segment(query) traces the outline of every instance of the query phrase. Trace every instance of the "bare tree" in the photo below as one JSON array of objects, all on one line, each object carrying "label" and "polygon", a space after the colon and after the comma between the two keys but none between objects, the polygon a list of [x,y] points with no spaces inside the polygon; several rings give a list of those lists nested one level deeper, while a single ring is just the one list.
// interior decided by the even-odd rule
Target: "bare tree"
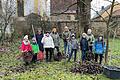
[{"label": "bare tree", "polygon": [[110,24],[111,18],[112,20],[112,15],[114,6],[115,0],[112,1],[111,9],[108,21],[107,22],[107,32],[106,30],[107,34],[107,38],[106,43],[107,41],[106,48],[105,61],[106,64],[108,61],[108,56],[109,44],[109,33],[110,29],[109,31]]},{"label": "bare tree", "polygon": [[3,40],[5,40],[5,33],[7,28],[10,23],[11,25],[11,22],[16,11],[15,0],[6,0],[2,2],[2,8],[3,12],[1,16],[0,16],[1,30],[1,37],[0,38],[3,43]]}]

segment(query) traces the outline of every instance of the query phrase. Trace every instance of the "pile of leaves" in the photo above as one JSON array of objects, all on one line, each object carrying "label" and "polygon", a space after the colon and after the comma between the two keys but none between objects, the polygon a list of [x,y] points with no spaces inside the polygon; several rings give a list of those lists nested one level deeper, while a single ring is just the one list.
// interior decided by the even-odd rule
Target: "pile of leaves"
[{"label": "pile of leaves", "polygon": [[101,74],[103,71],[102,65],[101,67],[100,64],[94,62],[88,61],[83,64],[79,63],[81,62],[77,62],[73,65],[75,66],[72,66],[71,70],[70,68],[71,72],[75,73],[88,74],[92,74],[96,75],[97,74]]},{"label": "pile of leaves", "polygon": [[30,65],[28,66],[22,65],[18,66],[13,67],[11,66],[7,69],[10,71],[12,71],[12,73],[23,73],[27,71],[31,71],[36,68],[38,68],[34,65]]}]

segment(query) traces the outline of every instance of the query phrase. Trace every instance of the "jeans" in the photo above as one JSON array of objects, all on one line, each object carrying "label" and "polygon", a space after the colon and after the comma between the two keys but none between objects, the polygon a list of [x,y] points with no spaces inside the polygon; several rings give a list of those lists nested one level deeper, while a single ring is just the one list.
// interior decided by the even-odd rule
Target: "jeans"
[{"label": "jeans", "polygon": [[103,63],[102,62],[103,54],[99,54],[95,54],[95,62],[99,61],[98,60],[98,55],[100,56],[99,64]]},{"label": "jeans", "polygon": [[67,55],[69,55],[71,51],[70,48],[70,43],[66,41],[64,41],[64,53]]},{"label": "jeans", "polygon": [[71,57],[72,59],[73,52],[74,54],[74,63],[76,61],[77,51],[77,49],[72,49],[71,51],[71,55],[70,53],[68,61],[70,61]]},{"label": "jeans", "polygon": [[86,57],[86,50],[82,50],[82,54],[81,59],[82,57],[82,62],[85,61]]}]

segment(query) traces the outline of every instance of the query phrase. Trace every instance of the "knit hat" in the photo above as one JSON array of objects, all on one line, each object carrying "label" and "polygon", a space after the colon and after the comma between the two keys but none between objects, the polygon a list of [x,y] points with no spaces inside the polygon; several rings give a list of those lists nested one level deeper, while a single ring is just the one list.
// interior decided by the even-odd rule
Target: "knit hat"
[{"label": "knit hat", "polygon": [[28,35],[25,35],[23,39],[28,39]]},{"label": "knit hat", "polygon": [[32,41],[35,41],[36,43],[36,38],[34,37],[33,36]]}]

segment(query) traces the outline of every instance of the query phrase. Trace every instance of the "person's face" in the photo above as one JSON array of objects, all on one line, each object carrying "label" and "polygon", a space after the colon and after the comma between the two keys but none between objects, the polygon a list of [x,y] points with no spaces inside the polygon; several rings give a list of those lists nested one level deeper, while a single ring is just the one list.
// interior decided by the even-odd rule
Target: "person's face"
[{"label": "person's face", "polygon": [[68,28],[65,28],[65,31],[68,31]]},{"label": "person's face", "polygon": [[56,27],[55,29],[54,27],[53,32],[57,32]]},{"label": "person's face", "polygon": [[72,36],[72,39],[75,39],[75,36]]},{"label": "person's face", "polygon": [[38,34],[41,34],[41,30],[38,30]]},{"label": "person's face", "polygon": [[49,33],[47,31],[46,36],[49,36]]},{"label": "person's face", "polygon": [[100,42],[102,39],[102,37],[99,37]]},{"label": "person's face", "polygon": [[33,40],[31,41],[34,43],[37,41]]},{"label": "person's face", "polygon": [[26,43],[27,41],[28,43],[28,39],[24,39]]}]

